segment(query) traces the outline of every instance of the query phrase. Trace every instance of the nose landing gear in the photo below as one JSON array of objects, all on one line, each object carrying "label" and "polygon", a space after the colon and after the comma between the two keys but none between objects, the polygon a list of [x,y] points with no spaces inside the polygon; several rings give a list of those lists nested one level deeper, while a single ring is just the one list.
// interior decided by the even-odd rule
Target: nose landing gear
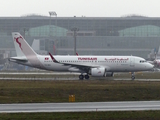
[{"label": "nose landing gear", "polygon": [[133,71],[131,74],[131,79],[134,80],[135,80],[135,75]]}]

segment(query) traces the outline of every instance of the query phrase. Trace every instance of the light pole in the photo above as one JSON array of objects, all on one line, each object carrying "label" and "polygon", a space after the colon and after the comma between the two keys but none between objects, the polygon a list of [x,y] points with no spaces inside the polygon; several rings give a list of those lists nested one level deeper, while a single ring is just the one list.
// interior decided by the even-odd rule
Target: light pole
[{"label": "light pole", "polygon": [[55,33],[55,37],[57,33],[57,13],[55,11],[51,11],[49,12],[50,18],[50,37],[51,35],[51,18],[52,16],[56,16],[56,21],[55,28],[56,26]]},{"label": "light pole", "polygon": [[[51,38],[52,34],[51,21],[51,17],[54,16],[56,16],[55,31],[55,37],[57,34],[57,13],[55,11],[51,11],[49,12],[50,18],[50,35],[49,35]],[[57,44],[56,46],[56,40],[54,40],[53,49],[54,54],[56,54],[56,48]],[[57,38],[56,37],[56,39],[57,39]]]},{"label": "light pole", "polygon": [[74,43],[74,55],[76,55],[76,41],[77,31],[79,31],[79,29],[75,27],[76,28],[72,28],[71,31],[73,31]]},{"label": "light pole", "polygon": [[27,28],[23,28],[24,36],[24,40],[26,36],[26,32],[29,30]]}]

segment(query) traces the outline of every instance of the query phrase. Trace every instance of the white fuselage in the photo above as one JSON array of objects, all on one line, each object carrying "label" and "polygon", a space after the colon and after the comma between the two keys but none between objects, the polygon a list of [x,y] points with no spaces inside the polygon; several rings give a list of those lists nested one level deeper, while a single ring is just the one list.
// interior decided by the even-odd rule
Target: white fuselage
[{"label": "white fuselage", "polygon": [[[97,66],[105,68],[107,72],[129,72],[146,71],[151,70],[153,67],[154,66],[147,62],[143,58],[134,56],[54,56],[54,58],[60,63],[57,63],[53,62],[50,56],[43,56],[39,55],[37,56],[41,64],[41,66],[38,61],[37,64],[31,64],[29,59],[25,64],[26,65],[30,66],[47,70],[56,71],[63,71],[78,72],[82,72],[79,68],[73,67],[74,65],[91,66],[95,67]],[[22,61],[22,63],[18,61],[17,63],[24,64]],[[64,63],[66,64],[63,64]],[[66,65],[67,64],[69,65]]]}]

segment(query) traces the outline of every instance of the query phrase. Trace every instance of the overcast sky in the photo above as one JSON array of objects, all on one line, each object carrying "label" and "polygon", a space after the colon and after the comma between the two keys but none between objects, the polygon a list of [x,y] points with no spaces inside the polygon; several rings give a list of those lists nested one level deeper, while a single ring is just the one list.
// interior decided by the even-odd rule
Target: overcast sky
[{"label": "overcast sky", "polygon": [[126,15],[134,14],[146,16],[151,17],[160,17],[160,0],[0,0],[0,17],[19,16],[17,17],[30,14],[37,14],[42,15],[49,16],[49,11],[54,11],[56,12],[58,17],[71,17],[75,16],[79,17],[83,16],[90,17],[120,17]]}]

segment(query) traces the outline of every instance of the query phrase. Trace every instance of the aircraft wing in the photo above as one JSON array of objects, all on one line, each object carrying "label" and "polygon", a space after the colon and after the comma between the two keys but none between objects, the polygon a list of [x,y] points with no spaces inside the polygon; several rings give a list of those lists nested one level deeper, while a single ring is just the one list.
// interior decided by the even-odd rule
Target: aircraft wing
[{"label": "aircraft wing", "polygon": [[61,64],[69,66],[68,65],[75,67],[79,67],[78,68],[82,67],[95,68],[99,68],[101,66],[97,65],[91,65],[81,64],[77,64],[65,63],[61,63],[59,62],[57,63]]},{"label": "aircraft wing", "polygon": [[76,64],[64,63],[60,63],[58,64],[63,64],[64,66],[68,66],[75,67],[81,70],[88,72],[90,68],[97,68],[102,67],[97,65],[92,65],[80,64]]},{"label": "aircraft wing", "polygon": [[84,70],[88,70],[90,68],[97,68],[102,67],[98,65],[94,65],[80,64],[76,64],[72,63],[74,64],[70,63],[61,63],[56,60],[51,54],[50,52],[49,54],[53,62],[57,63],[62,64],[65,66],[71,65],[70,66],[78,68]]}]

